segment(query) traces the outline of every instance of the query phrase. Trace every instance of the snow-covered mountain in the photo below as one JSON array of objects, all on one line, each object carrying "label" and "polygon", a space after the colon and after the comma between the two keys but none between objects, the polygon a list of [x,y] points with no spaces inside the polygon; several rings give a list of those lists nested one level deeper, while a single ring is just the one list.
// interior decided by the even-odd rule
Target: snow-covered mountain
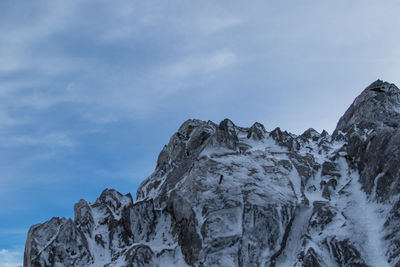
[{"label": "snow-covered mountain", "polygon": [[124,196],[114,190],[105,190],[93,204],[81,199],[74,207],[75,219],[54,218],[44,223],[32,226],[28,234],[25,251],[24,266],[243,266],[400,266],[400,90],[394,85],[378,80],[366,88],[341,118],[332,136],[310,129],[298,136],[279,129],[267,132],[259,122],[248,128],[239,127],[227,119],[218,124],[196,120],[187,120],[160,153],[155,171],[141,185],[137,192],[137,200],[133,201],[130,194]]}]

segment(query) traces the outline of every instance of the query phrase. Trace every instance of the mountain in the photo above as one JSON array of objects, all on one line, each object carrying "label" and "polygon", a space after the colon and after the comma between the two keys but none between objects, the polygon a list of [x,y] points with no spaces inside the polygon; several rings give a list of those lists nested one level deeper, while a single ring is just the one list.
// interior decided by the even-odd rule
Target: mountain
[{"label": "mountain", "polygon": [[130,194],[124,195],[107,188],[93,204],[81,199],[74,207],[74,219],[56,218],[30,228],[26,242],[24,266],[261,266],[400,266],[400,98],[400,90],[394,85],[378,80],[366,88],[355,100],[340,120],[332,135],[311,129],[298,136],[277,128],[269,133],[259,122],[248,128],[237,126],[227,118],[219,124],[197,120],[188,120],[180,127],[160,153],[155,170],[139,187],[135,202]]}]

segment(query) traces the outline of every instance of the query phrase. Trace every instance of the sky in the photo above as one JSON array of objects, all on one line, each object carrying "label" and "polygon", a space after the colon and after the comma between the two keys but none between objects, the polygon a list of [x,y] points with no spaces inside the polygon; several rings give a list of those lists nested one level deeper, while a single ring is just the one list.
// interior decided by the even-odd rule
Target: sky
[{"label": "sky", "polygon": [[298,134],[311,127],[332,133],[338,120],[359,93],[377,78],[400,85],[400,1],[347,0],[327,1],[188,1],[85,0],[27,1],[1,0],[0,5],[0,150],[0,266],[8,267],[21,265],[25,240],[29,226],[57,217],[73,217],[73,205],[82,198],[94,202],[104,188],[113,188],[125,194],[130,192],[134,196],[138,186],[154,170],[158,153],[185,120],[192,118],[217,122],[229,117],[236,125],[248,127],[258,120],[270,131],[277,127]]}]

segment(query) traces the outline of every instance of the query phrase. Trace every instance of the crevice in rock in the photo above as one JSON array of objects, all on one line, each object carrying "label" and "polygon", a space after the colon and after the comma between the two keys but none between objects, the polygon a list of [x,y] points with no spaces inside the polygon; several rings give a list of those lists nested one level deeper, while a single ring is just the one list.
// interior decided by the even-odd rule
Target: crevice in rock
[{"label": "crevice in rock", "polygon": [[293,214],[288,224],[285,229],[284,235],[283,235],[281,244],[279,250],[272,255],[270,259],[270,267],[275,267],[276,262],[277,258],[281,255],[284,250],[286,246],[287,240],[289,236],[293,223],[294,220],[296,216],[295,214],[297,213],[293,212]]}]

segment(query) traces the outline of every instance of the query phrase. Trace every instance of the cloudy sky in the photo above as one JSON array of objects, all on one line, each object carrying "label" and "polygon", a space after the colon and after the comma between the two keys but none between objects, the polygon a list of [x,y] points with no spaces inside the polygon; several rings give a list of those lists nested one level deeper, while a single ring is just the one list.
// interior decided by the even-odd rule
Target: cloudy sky
[{"label": "cloudy sky", "polygon": [[124,193],[135,192],[140,182],[152,172],[159,152],[179,126],[189,117],[218,122],[227,117],[239,126],[250,126],[256,121],[263,123],[268,130],[278,127],[298,134],[311,127],[332,132],[340,116],[363,89],[378,78],[400,84],[400,1],[297,1],[290,4],[286,1],[141,1],[129,0],[25,1],[1,0],[0,6],[0,169],[0,265],[5,267],[21,264],[26,233],[31,225],[48,220],[53,216],[73,217],[73,205],[82,197],[93,202],[104,188],[114,188]]}]

